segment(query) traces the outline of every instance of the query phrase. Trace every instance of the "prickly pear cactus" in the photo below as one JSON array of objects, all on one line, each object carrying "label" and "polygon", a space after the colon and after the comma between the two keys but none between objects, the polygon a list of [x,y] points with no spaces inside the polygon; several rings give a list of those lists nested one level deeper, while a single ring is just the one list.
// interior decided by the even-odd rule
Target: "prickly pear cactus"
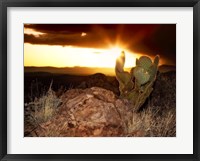
[{"label": "prickly pear cactus", "polygon": [[152,65],[152,61],[149,57],[145,56],[141,56],[137,62],[137,64],[136,65],[143,68],[147,70],[147,68],[148,70],[151,65]]},{"label": "prickly pear cactus", "polygon": [[125,58],[125,54],[124,51],[122,51],[120,56],[117,58],[115,68],[116,77],[119,83],[119,91],[120,89],[121,96],[125,96],[128,91],[130,91],[133,87],[134,83],[132,81],[132,77],[130,73],[124,71]]},{"label": "prickly pear cactus", "polygon": [[148,82],[150,78],[150,73],[145,69],[141,67],[136,67],[134,70],[134,76],[137,81],[139,85],[142,85]]},{"label": "prickly pear cactus", "polygon": [[147,56],[143,56],[138,59],[136,59],[136,66],[131,69],[130,73],[124,71],[125,58],[125,54],[123,51],[116,61],[115,71],[117,80],[118,80],[119,84],[120,96],[127,99],[131,102],[133,106],[133,110],[136,111],[143,105],[145,101],[150,95],[153,90],[153,85],[156,78],[159,62],[159,56],[156,56],[153,61]]}]

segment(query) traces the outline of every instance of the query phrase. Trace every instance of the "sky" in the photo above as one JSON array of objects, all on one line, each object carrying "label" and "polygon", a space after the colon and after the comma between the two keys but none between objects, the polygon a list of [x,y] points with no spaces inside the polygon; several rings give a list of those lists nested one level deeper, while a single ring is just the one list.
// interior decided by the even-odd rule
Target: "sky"
[{"label": "sky", "polygon": [[157,55],[160,55],[161,60],[161,64],[165,64],[176,65],[176,24],[24,24],[24,66],[39,66],[68,67],[73,67],[77,66],[84,67],[103,67],[114,68],[116,59],[120,55],[121,51],[125,51],[126,60],[125,67],[129,68],[135,66],[135,59],[140,57],[142,55],[147,55],[152,58]]}]

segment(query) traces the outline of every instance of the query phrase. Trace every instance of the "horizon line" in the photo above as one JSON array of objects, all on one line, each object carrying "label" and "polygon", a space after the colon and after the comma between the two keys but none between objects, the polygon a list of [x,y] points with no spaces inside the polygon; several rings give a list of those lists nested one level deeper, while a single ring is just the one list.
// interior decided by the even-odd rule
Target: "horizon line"
[{"label": "horizon line", "polygon": [[[107,68],[112,69],[116,67],[93,67],[79,66],[68,67],[68,66],[61,67],[51,66],[24,66],[25,68],[28,67],[32,67],[45,68],[45,67],[48,68],[46,67],[53,68]],[[165,66],[163,65],[171,66],[175,66],[177,65],[167,64],[162,64],[158,66]],[[131,67],[124,67],[127,68],[133,68]]]}]

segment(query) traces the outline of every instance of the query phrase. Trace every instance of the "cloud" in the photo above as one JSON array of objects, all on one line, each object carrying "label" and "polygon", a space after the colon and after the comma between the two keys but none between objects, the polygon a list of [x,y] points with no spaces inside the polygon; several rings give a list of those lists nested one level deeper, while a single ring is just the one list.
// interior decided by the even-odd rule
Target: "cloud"
[{"label": "cloud", "polygon": [[36,36],[32,34],[24,34],[24,37],[25,43],[35,44],[44,45],[57,45],[66,46],[68,45],[73,46],[84,47],[101,48],[107,47],[107,45],[103,39],[99,39],[98,37],[91,34],[87,34],[87,36],[81,36],[81,34],[44,34]]},{"label": "cloud", "polygon": [[[102,24],[24,24],[25,29],[31,29],[34,31],[43,34],[36,35],[28,33],[24,33],[24,41],[25,43],[45,45],[56,45],[67,46],[67,45],[80,47],[97,48],[108,48],[110,45],[121,44],[125,45],[128,49],[134,52],[145,53],[149,55],[153,55],[160,54],[164,57],[170,60],[172,63],[176,62],[176,24],[162,24],[164,25],[156,24]],[[81,37],[82,33],[86,33],[87,34]]]},{"label": "cloud", "polygon": [[[48,25],[31,25],[27,24],[23,27],[30,29],[34,30],[34,31],[42,33],[43,34],[37,35],[31,34],[24,33],[24,42],[27,43],[33,44],[48,45],[55,45],[68,46],[66,45],[84,47],[101,48],[105,48],[109,46],[107,45],[110,45],[102,34],[92,29],[92,26],[93,26],[94,29],[94,25],[55,25],[56,24]],[[108,30],[109,31],[106,35],[107,39],[109,39],[109,43],[114,43],[114,38],[116,33],[113,32]],[[83,35],[84,32],[84,37]]]}]

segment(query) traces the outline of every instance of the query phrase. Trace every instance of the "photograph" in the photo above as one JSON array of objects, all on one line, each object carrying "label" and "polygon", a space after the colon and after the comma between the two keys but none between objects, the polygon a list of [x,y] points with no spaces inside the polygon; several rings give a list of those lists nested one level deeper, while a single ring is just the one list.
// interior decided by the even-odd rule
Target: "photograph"
[{"label": "photograph", "polygon": [[24,137],[176,137],[176,28],[176,24],[52,24],[32,24],[24,23],[23,29],[24,37],[24,53],[22,53],[24,58],[24,90],[24,119],[24,127],[23,131]]}]

